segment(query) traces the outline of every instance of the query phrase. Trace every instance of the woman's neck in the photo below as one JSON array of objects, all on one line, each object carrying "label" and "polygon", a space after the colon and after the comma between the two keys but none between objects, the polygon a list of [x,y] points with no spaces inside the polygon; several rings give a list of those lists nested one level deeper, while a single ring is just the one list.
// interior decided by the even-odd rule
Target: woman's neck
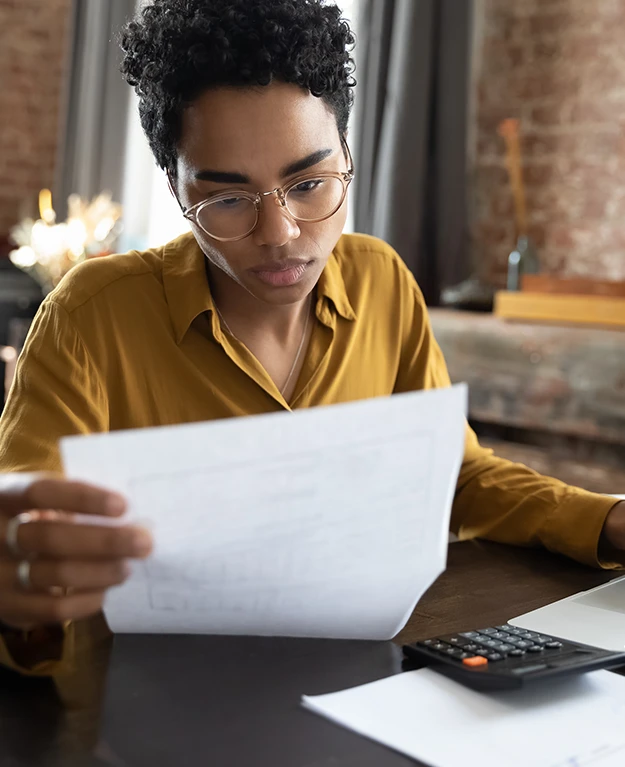
[{"label": "woman's neck", "polygon": [[307,296],[302,300],[293,304],[284,305],[267,303],[260,300],[218,268],[207,261],[207,274],[212,296],[219,313],[233,334],[245,341],[246,336],[257,337],[262,336],[274,338],[280,344],[288,344],[294,335],[301,334],[301,329],[311,305],[311,295]]}]

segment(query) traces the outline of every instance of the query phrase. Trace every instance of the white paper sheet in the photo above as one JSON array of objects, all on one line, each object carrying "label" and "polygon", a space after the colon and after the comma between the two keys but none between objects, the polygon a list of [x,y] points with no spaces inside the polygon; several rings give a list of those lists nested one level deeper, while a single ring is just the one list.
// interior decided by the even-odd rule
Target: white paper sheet
[{"label": "white paper sheet", "polygon": [[129,520],[148,521],[155,538],[155,553],[147,562],[136,564],[129,582],[111,591],[104,608],[112,630],[124,632],[211,633],[377,639],[391,638],[405,624],[419,598],[445,568],[450,510],[463,454],[467,389],[462,386],[288,413],[64,439],[61,446],[67,476],[101,484],[124,493],[130,500]]},{"label": "white paper sheet", "polygon": [[607,671],[599,671],[521,690],[486,694],[473,691],[428,669],[405,673],[353,689],[327,695],[302,698],[305,707],[363,735],[434,767],[586,767],[622,767],[625,763],[625,678]]}]

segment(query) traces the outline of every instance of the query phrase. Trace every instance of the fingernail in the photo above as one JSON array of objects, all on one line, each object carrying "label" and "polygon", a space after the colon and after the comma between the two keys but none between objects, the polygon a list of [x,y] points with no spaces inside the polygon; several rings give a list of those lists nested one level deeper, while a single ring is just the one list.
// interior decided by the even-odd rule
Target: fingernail
[{"label": "fingernail", "polygon": [[137,527],[139,527],[148,531],[153,530],[155,526],[153,520],[148,518],[138,517],[133,516],[132,520],[132,524]]},{"label": "fingernail", "polygon": [[149,553],[152,548],[152,538],[148,531],[141,529],[137,529],[134,534],[133,542],[135,550],[138,555],[144,555]]},{"label": "fingernail", "polygon": [[126,509],[126,500],[122,496],[118,495],[110,495],[106,502],[106,509],[107,513],[116,515],[123,513]]}]

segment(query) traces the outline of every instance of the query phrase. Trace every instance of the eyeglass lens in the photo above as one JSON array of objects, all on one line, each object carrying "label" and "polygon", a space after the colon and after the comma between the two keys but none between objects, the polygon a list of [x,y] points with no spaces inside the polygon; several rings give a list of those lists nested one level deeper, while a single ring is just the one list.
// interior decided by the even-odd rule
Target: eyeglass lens
[{"label": "eyeglass lens", "polygon": [[[305,180],[288,190],[285,200],[287,209],[294,218],[301,221],[314,221],[328,217],[336,211],[342,202],[345,191],[344,184],[339,178],[324,177]],[[251,232],[256,223],[257,215],[254,201],[246,197],[232,197],[209,202],[197,211],[197,222],[208,234],[224,239],[240,237]]]}]

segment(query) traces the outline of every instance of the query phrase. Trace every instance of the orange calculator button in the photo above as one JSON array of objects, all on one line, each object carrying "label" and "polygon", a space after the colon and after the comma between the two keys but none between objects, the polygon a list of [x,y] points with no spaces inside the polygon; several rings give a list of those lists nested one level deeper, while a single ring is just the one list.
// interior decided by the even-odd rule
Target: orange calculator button
[{"label": "orange calculator button", "polygon": [[470,667],[477,667],[484,666],[488,664],[488,659],[484,657],[479,656],[472,657],[463,659],[463,665]]}]

